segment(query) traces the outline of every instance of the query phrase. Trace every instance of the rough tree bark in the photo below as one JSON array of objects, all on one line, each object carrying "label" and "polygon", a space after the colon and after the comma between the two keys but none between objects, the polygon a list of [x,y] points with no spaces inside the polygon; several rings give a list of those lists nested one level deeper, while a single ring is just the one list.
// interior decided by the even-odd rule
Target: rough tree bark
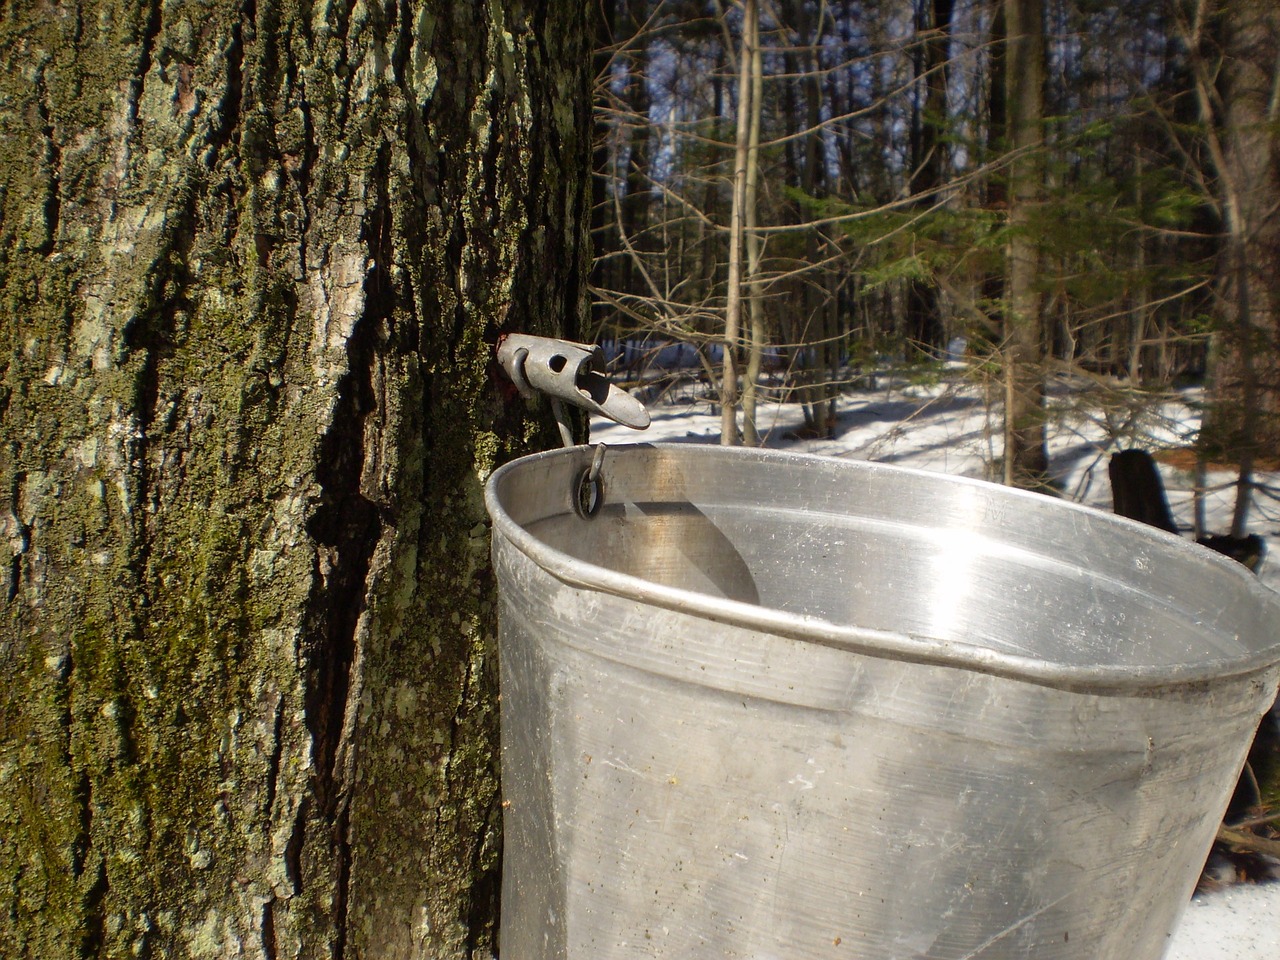
[{"label": "rough tree bark", "polygon": [[499,855],[493,609],[480,481],[497,461],[554,440],[492,379],[491,346],[504,329],[575,335],[586,308],[590,56],[587,0],[315,4],[284,0],[122,3],[9,3],[0,8],[0,512],[8,547],[0,661],[0,953],[6,957],[465,957],[488,946],[495,920]]}]

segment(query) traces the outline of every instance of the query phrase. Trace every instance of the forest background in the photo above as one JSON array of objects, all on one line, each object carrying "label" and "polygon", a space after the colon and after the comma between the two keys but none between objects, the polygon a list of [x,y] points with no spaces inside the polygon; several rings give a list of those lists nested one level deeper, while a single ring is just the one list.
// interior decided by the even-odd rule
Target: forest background
[{"label": "forest background", "polygon": [[1193,381],[1207,385],[1197,459],[1233,465],[1239,479],[1233,533],[1244,533],[1259,460],[1274,459],[1280,437],[1277,334],[1280,311],[1280,139],[1280,14],[1264,0],[1138,0],[1124,3],[1087,0],[602,0],[597,73],[594,318],[599,337],[618,344],[619,362],[638,376],[664,343],[687,343],[715,390],[725,443],[759,443],[755,409],[762,391],[803,405],[806,431],[818,437],[835,429],[839,390],[890,358],[927,375],[938,359],[961,356],[1003,414],[1005,444],[993,478],[1032,487],[1046,483],[1046,397],[1060,381],[1086,387],[1090,403],[1132,412]]}]

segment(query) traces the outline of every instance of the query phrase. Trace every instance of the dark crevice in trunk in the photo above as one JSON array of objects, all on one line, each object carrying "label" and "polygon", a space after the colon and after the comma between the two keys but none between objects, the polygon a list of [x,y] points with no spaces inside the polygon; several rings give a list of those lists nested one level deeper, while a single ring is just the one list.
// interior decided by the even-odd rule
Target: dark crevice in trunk
[{"label": "dark crevice in trunk", "polygon": [[279,775],[283,751],[283,731],[285,698],[279,694],[274,713],[272,744],[272,750],[269,760],[268,772],[266,780],[266,796],[264,806],[264,820],[269,829],[270,823],[277,793]]},{"label": "dark crevice in trunk", "polygon": [[[106,895],[110,887],[106,873],[106,859],[99,856],[97,860],[97,872],[91,884],[86,888],[81,905],[81,914],[84,919],[79,954],[86,960],[101,955],[106,938]],[[76,790],[76,801],[81,819],[72,851],[72,874],[79,882],[88,868],[93,845],[93,782],[87,772],[81,772]],[[67,722],[69,731],[70,717],[68,712]],[[71,760],[68,753],[67,764]]]},{"label": "dark crevice in trunk", "polygon": [[[336,61],[332,66],[335,77],[344,78],[350,77],[351,72],[347,50],[347,43],[349,36],[351,11],[354,5],[346,3],[333,4],[329,9],[334,13],[336,22],[331,41],[338,53]],[[351,85],[345,81],[336,85],[339,102],[337,108],[334,112],[334,120],[339,130],[344,131],[351,114]]]},{"label": "dark crevice in trunk", "polygon": [[306,723],[311,735],[317,801],[322,815],[331,822],[338,812],[340,786],[335,777],[335,763],[347,705],[347,690],[356,653],[356,626],[365,607],[365,589],[370,560],[379,534],[378,509],[361,492],[360,482],[365,463],[365,418],[375,406],[370,374],[374,353],[374,326],[367,315],[358,320],[347,342],[348,371],[339,382],[332,423],[320,442],[316,476],[321,485],[320,504],[306,528],[319,546],[319,566],[311,599],[311,634],[307,640]]},{"label": "dark crevice in trunk", "polygon": [[356,323],[346,345],[348,369],[338,383],[332,423],[319,444],[316,475],[321,488],[320,504],[308,523],[308,532],[320,547],[318,570],[310,603],[311,634],[307,641],[308,680],[306,698],[306,720],[312,739],[317,798],[324,816],[331,819],[337,814],[340,789],[335,777],[335,763],[344,722],[350,671],[356,652],[356,628],[364,607],[367,573],[380,530],[378,508],[361,493],[365,448],[365,418],[376,408],[372,383],[377,319],[370,316],[369,292],[366,288],[366,312]]},{"label": "dark crevice in trunk", "polygon": [[309,270],[308,240],[312,226],[311,191],[313,173],[319,156],[319,152],[310,103],[306,99],[305,84],[301,83],[299,87],[299,111],[302,117],[303,127],[302,152],[293,175],[297,188],[302,217],[298,235],[299,270],[302,276],[306,276]]},{"label": "dark crevice in trunk", "polygon": [[96,878],[85,894],[82,907],[82,915],[85,919],[82,938],[79,947],[79,956],[85,960],[94,960],[102,955],[106,940],[106,919],[104,906],[109,887],[105,858],[98,858]]},{"label": "dark crevice in trunk", "polygon": [[[484,834],[474,841],[470,876],[474,879],[468,891],[468,901],[466,906],[467,932],[463,953],[464,958],[478,956],[482,948],[491,948],[501,921],[501,857],[500,794],[495,794],[486,813]],[[491,866],[486,867],[484,862],[491,837],[497,850]]]},{"label": "dark crevice in trunk", "polygon": [[[495,789],[486,806],[486,810],[471,839],[470,883],[465,906],[467,933],[464,956],[475,956],[482,946],[490,946],[500,923],[501,859],[502,830],[501,817],[501,790]],[[476,687],[493,687],[493,679],[484,669],[474,670],[468,668],[458,708],[451,723],[450,734],[450,759],[454,756],[458,740],[473,704],[485,702]],[[465,782],[449,784],[449,794],[475,789],[474,774],[468,774]],[[497,764],[493,761],[490,773],[495,780],[498,775]],[[492,852],[493,856],[486,867],[486,855]],[[491,844],[499,849],[492,850]]]},{"label": "dark crevice in trunk", "polygon": [[268,898],[262,907],[261,924],[262,949],[265,960],[277,960],[277,954],[276,935],[274,921],[274,898]]},{"label": "dark crevice in trunk", "polygon": [[243,76],[245,49],[243,33],[245,23],[252,23],[255,15],[255,5],[251,0],[241,7],[240,15],[232,27],[231,36],[225,52],[226,80],[223,95],[214,112],[215,122],[210,123],[206,140],[210,149],[206,155],[207,166],[211,169],[216,168],[219,155],[238,133],[243,96]]},{"label": "dark crevice in trunk", "polygon": [[[7,598],[11,604],[16,599],[21,589],[24,563],[23,559],[31,543],[31,529],[27,524],[23,523],[19,515],[23,511],[17,506],[21,503],[22,489],[26,481],[26,471],[18,470],[13,473],[8,492],[11,516],[18,529],[20,548],[13,555],[10,564]],[[0,421],[2,421],[8,404],[0,404]]]},{"label": "dark crevice in trunk", "polygon": [[160,361],[173,355],[186,331],[179,329],[178,316],[192,310],[192,303],[177,291],[191,290],[193,279],[187,265],[194,240],[197,196],[193,185],[183,191],[182,204],[168,215],[147,283],[146,300],[124,327],[123,340],[130,352],[138,355],[133,385],[137,427],[131,459],[135,465],[132,495],[134,509],[129,512],[133,525],[129,565],[137,583],[137,609],[142,610],[150,605],[148,574],[151,546],[150,526],[155,516],[153,497],[155,465],[150,462],[149,451],[155,438],[157,414],[161,403]]},{"label": "dark crevice in trunk", "polygon": [[380,196],[366,217],[361,237],[369,249],[371,265],[364,284],[364,310],[346,343],[348,370],[339,381],[332,423],[320,442],[316,475],[321,487],[320,505],[308,523],[308,531],[318,545],[319,568],[309,603],[305,716],[312,741],[313,785],[319,816],[330,832],[337,887],[334,900],[335,960],[341,960],[345,950],[345,917],[350,865],[348,787],[338,766],[348,711],[359,708],[351,693],[352,669],[357,653],[359,619],[365,607],[370,563],[381,533],[382,518],[377,505],[363,494],[362,479],[365,467],[365,420],[378,411],[373,383],[380,331],[389,330],[397,300],[389,269],[392,256],[392,216],[386,192],[390,166],[388,148],[381,149],[372,181],[380,185]]},{"label": "dark crevice in trunk", "polygon": [[116,693],[113,706],[115,711],[115,731],[117,743],[114,755],[111,757],[109,769],[112,773],[121,768],[127,769],[137,767],[139,760],[138,738],[135,732],[137,725],[137,708],[128,694],[128,679],[120,664],[115,664],[111,671],[111,687]]},{"label": "dark crevice in trunk", "polygon": [[386,33],[393,38],[393,52],[391,58],[391,66],[397,87],[406,94],[406,102],[413,103],[413,97],[407,95],[410,88],[407,75],[407,69],[412,63],[410,53],[414,37],[413,24],[413,4],[408,0],[398,0],[398,3],[388,2],[386,8],[389,25]]},{"label": "dark crevice in trunk", "polygon": [[145,329],[155,325],[144,318],[138,318],[124,330],[124,340],[130,350],[138,352],[141,356],[134,382],[135,399],[133,405],[138,420],[133,461],[136,465],[135,488],[132,496],[134,509],[130,511],[130,521],[134,529],[129,546],[129,568],[139,584],[142,591],[138,599],[140,606],[147,606],[146,575],[150,557],[150,546],[147,529],[152,512],[148,508],[153,482],[147,456],[148,444],[148,432],[155,418],[159,396],[158,349],[154,331]]},{"label": "dark crevice in trunk", "polygon": [[162,0],[152,0],[146,15],[146,21],[140,41],[137,66],[129,82],[127,117],[131,128],[136,126],[138,107],[147,75],[152,65],[155,46],[162,24]]},{"label": "dark crevice in trunk", "polygon": [[306,837],[307,818],[311,800],[305,795],[300,801],[294,817],[294,822],[283,855],[286,876],[290,883],[294,896],[301,896],[304,891],[304,882],[302,868],[302,852]]},{"label": "dark crevice in trunk", "polygon": [[351,861],[350,846],[350,804],[345,804],[342,809],[334,830],[337,848],[336,877],[336,887],[334,905],[335,932],[334,933],[333,960],[344,960],[347,942],[347,909],[349,894]]},{"label": "dark crevice in trunk", "polygon": [[61,211],[61,180],[62,158],[50,107],[50,99],[42,67],[36,75],[36,85],[39,92],[37,107],[41,123],[41,133],[44,143],[44,161],[47,166],[46,198],[43,207],[46,235],[44,241],[34,249],[42,256],[50,256],[56,247]]},{"label": "dark crevice in trunk", "polygon": [[86,772],[81,771],[74,794],[74,799],[81,816],[77,832],[71,848],[72,858],[71,869],[73,877],[79,879],[85,872],[92,846],[92,781]]},{"label": "dark crevice in trunk", "polygon": [[367,316],[358,321],[347,343],[349,369],[339,382],[333,422],[319,444],[317,475],[321,488],[320,505],[308,524],[308,532],[320,546],[320,563],[310,604],[311,635],[307,642],[308,679],[305,705],[307,726],[312,737],[316,792],[323,816],[330,819],[337,814],[340,786],[335,780],[335,763],[344,720],[350,671],[355,655],[357,622],[364,607],[366,581],[371,555],[379,533],[377,509],[361,494],[360,483],[364,460],[364,418],[374,405],[369,371],[373,353],[371,325]]}]

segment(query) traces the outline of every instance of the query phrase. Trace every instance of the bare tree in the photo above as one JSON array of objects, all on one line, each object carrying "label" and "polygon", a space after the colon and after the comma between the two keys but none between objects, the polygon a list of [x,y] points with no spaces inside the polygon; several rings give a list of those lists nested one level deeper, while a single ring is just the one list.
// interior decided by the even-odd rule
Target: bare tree
[{"label": "bare tree", "polygon": [[1197,0],[1177,6],[1178,19],[1190,57],[1212,178],[1212,196],[1224,233],[1219,272],[1221,324],[1218,331],[1212,406],[1205,427],[1206,452],[1230,455],[1240,465],[1231,535],[1244,536],[1257,457],[1280,446],[1280,216],[1280,138],[1276,132],[1280,111],[1280,10],[1264,0]]},{"label": "bare tree", "polygon": [[732,196],[728,239],[729,247],[723,347],[723,371],[720,392],[721,418],[721,444],[736,445],[741,441],[737,417],[738,412],[743,293],[748,281],[744,281],[744,251],[746,244],[746,227],[755,219],[753,183],[758,177],[759,123],[759,85],[757,79],[760,66],[759,47],[759,9],[757,0],[743,0],[738,59],[738,101],[736,127],[737,131],[732,174]]}]

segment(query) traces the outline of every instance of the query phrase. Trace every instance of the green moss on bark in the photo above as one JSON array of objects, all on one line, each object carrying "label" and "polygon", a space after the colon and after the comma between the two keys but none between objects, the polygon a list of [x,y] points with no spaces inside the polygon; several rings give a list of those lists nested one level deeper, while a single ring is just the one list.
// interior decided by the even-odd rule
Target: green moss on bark
[{"label": "green moss on bark", "polygon": [[8,9],[0,21],[0,364],[0,513],[10,550],[0,660],[8,681],[0,705],[0,955],[44,958],[98,955],[464,957],[490,943],[496,904],[498,801],[493,601],[479,480],[498,463],[556,435],[492,384],[491,345],[503,329],[575,334],[584,305],[587,112],[586,5],[489,1],[400,22],[400,8],[230,4],[86,5],[64,15]]}]

